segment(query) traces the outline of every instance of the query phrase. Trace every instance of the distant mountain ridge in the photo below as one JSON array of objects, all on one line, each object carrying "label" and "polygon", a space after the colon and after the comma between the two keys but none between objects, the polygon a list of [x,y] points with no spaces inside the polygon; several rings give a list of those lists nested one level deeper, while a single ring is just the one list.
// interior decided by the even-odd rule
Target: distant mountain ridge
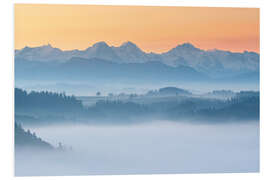
[{"label": "distant mountain ridge", "polygon": [[130,82],[162,82],[193,81],[200,81],[209,80],[208,76],[204,74],[197,71],[190,67],[181,65],[174,67],[169,66],[157,61],[153,61],[142,63],[117,63],[97,58],[87,59],[75,57],[63,63],[42,62],[23,60],[15,60],[15,80],[49,80],[58,81],[58,80],[62,82],[67,81],[83,81],[99,83],[104,83],[106,82],[110,83],[114,81],[123,83]]},{"label": "distant mountain ridge", "polygon": [[117,47],[108,45],[103,41],[94,44],[94,45],[84,50],[70,50],[64,51],[58,48],[54,48],[49,44],[44,46],[34,47],[26,47],[20,50],[15,50],[15,59],[19,59],[31,61],[52,62],[66,62],[73,58],[80,58],[91,59],[95,58],[121,64],[128,63],[143,63],[157,61],[169,66],[176,67],[180,65],[190,67],[199,72],[205,73],[210,76],[217,76],[225,74],[237,74],[255,72],[259,72],[259,60],[260,56],[258,53],[245,51],[242,53],[238,53],[220,50],[202,50],[189,43],[184,43],[175,47],[168,51],[160,54],[156,53],[147,53],[143,51],[135,44],[129,41],[124,43],[120,46]]}]

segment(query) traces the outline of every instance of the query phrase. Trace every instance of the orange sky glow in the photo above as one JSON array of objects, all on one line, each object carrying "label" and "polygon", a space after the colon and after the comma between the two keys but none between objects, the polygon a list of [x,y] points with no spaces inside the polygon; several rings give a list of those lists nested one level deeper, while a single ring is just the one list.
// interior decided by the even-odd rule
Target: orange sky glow
[{"label": "orange sky glow", "polygon": [[188,42],[202,49],[217,49],[228,50],[236,52],[241,52],[245,50],[259,52],[259,40],[260,36],[259,27],[259,8],[225,8],[191,7],[163,7],[141,6],[114,6],[80,5],[65,5],[23,4],[16,4],[14,8],[15,10],[15,49],[20,49],[26,46],[39,46],[50,43],[53,47],[57,47],[63,50],[78,49],[85,49],[90,46],[99,41],[106,41],[108,45],[119,46],[124,42],[130,41],[136,44],[143,50],[147,52],[155,52],[160,53],[165,52],[174,47],[185,42]]}]

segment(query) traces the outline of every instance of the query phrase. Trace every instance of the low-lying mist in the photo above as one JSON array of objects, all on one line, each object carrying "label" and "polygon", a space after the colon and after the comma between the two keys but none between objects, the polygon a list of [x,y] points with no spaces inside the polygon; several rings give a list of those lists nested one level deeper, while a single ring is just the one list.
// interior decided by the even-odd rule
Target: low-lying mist
[{"label": "low-lying mist", "polygon": [[259,121],[253,121],[242,123],[212,124],[193,124],[164,121],[155,121],[146,123],[125,125],[60,125],[32,127],[24,127],[29,128],[44,140],[55,146],[60,142],[68,147],[72,146],[72,150],[64,152],[34,152],[16,151],[15,176],[68,175],[120,174],[126,174],[179,173],[194,173],[259,172]]}]

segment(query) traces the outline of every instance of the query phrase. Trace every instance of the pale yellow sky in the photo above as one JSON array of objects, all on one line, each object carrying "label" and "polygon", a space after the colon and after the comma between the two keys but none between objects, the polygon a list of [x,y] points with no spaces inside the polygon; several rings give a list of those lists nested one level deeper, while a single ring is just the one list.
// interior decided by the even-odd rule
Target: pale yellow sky
[{"label": "pale yellow sky", "polygon": [[119,6],[71,5],[15,4],[15,48],[19,49],[25,46],[38,46],[50,43],[53,46],[64,50],[71,49],[85,49],[90,46],[99,41],[104,41],[111,45],[118,46],[127,41],[131,41],[138,45],[143,51],[164,52],[176,46],[185,42],[189,42],[202,49],[212,49],[214,48],[235,51],[241,51],[246,50],[259,52],[259,8],[234,8],[180,7]]}]

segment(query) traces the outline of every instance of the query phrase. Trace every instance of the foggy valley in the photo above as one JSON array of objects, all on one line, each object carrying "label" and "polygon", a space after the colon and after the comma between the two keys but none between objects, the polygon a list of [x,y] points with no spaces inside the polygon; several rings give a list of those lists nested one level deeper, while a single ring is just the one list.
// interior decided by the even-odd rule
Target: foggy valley
[{"label": "foggy valley", "polygon": [[[259,168],[259,91],[243,91],[237,92],[229,90],[218,90],[200,94],[196,94],[184,89],[173,87],[165,87],[158,89],[154,89],[142,94],[115,93],[104,96],[99,91],[93,96],[69,96],[64,93],[58,93],[46,91],[35,91],[27,92],[19,88],[15,88],[15,121],[24,131],[15,141],[16,146],[15,157],[15,176],[66,175],[128,174],[175,173],[241,172],[257,172]],[[44,148],[44,143],[48,143],[49,148]],[[20,130],[15,129],[15,133]]]}]

